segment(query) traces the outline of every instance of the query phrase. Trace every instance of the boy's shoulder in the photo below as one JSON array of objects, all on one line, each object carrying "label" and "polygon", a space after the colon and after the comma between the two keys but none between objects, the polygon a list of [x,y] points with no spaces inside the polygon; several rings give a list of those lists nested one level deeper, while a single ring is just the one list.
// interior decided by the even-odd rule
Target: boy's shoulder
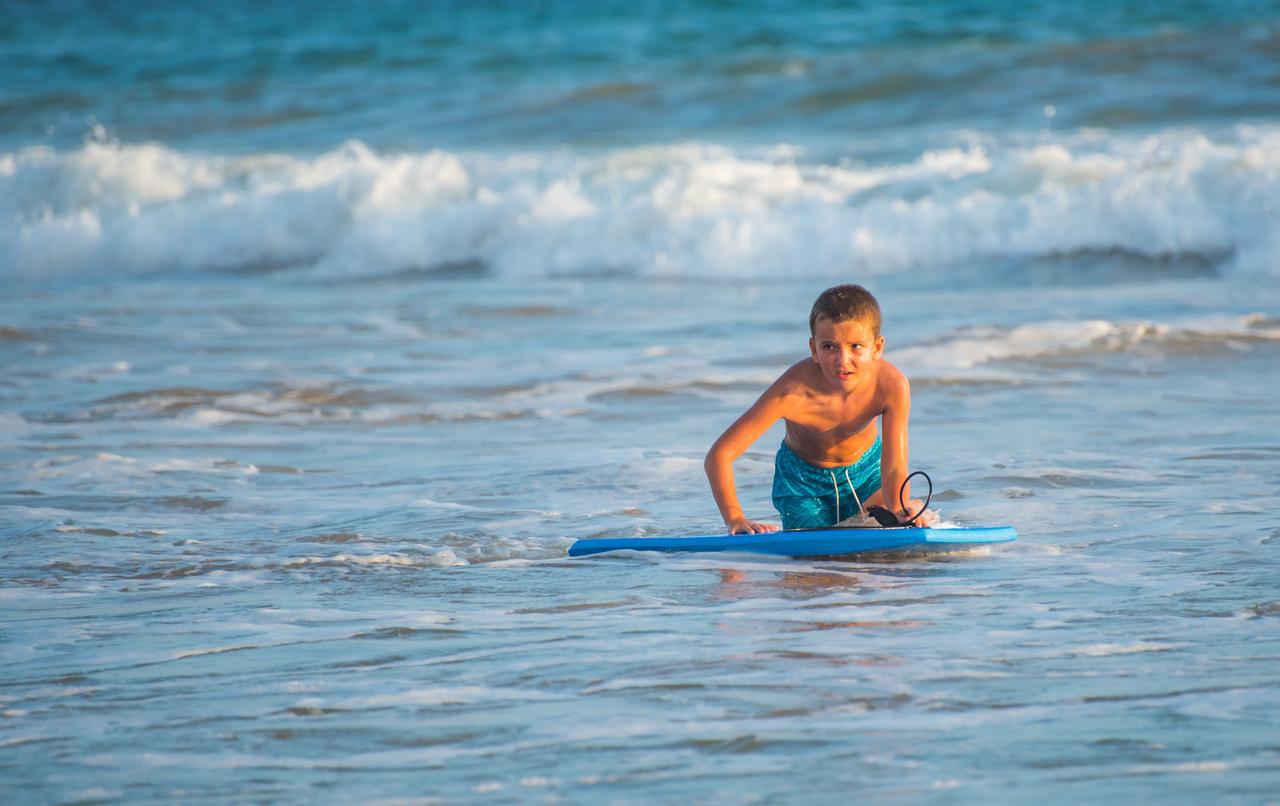
[{"label": "boy's shoulder", "polygon": [[796,362],[786,369],[774,383],[772,389],[779,394],[809,394],[819,390],[821,378],[821,372],[811,360],[806,358]]},{"label": "boy's shoulder", "polygon": [[[764,394],[762,401],[773,410],[776,416],[789,420],[796,412],[811,411],[814,406],[823,409],[842,406],[841,395],[825,387],[821,369],[809,359],[797,362],[786,369]],[[863,404],[878,415],[891,409],[899,409],[910,405],[910,387],[906,375],[893,364],[882,359],[877,363],[873,388]]]},{"label": "boy's shoulder", "polygon": [[903,372],[888,360],[881,359],[879,363],[877,381],[878,386],[886,392],[895,393],[909,393],[909,380]]},{"label": "boy's shoulder", "polygon": [[[809,393],[821,391],[822,385],[822,371],[809,359],[801,359],[786,369],[773,384],[774,391],[780,393]],[[891,362],[883,358],[877,361],[875,382],[878,390],[889,393],[909,393],[909,382],[905,374]]]}]

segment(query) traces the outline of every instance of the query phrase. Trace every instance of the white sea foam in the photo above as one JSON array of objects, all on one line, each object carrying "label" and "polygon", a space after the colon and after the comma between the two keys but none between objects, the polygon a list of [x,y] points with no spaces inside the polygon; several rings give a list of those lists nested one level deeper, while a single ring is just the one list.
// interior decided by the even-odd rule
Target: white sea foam
[{"label": "white sea foam", "polygon": [[[280,154],[218,156],[176,151],[161,145],[94,142],[69,153],[38,146],[0,156],[0,261],[19,273],[157,271],[306,264],[342,274],[481,264],[508,276],[613,271],[660,275],[778,276],[890,271],[921,264],[997,256],[1037,256],[1093,251],[1222,260],[1234,270],[1274,276],[1280,268],[1280,126],[1252,126],[1210,135],[1193,130],[1168,130],[1144,136],[1092,133],[1045,135],[1027,142],[975,134],[897,164],[807,161],[799,148],[735,149],[700,143],[594,152],[470,153],[377,153],[358,141],[310,159]],[[403,323],[381,322],[398,332],[412,333]]]},{"label": "white sea foam", "polygon": [[445,502],[437,501],[427,498],[421,498],[413,501],[412,505],[419,508],[428,509],[454,510],[463,511],[474,511],[478,509],[477,507],[451,502]]},{"label": "white sea foam", "polygon": [[1130,773],[1140,775],[1193,774],[1208,774],[1228,772],[1241,766],[1238,762],[1211,760],[1161,764],[1148,764],[1138,765],[1130,768]]},{"label": "white sea foam", "polygon": [[[639,370],[628,364],[595,366],[588,372],[569,373],[489,396],[436,400],[405,399],[379,403],[385,392],[375,386],[353,390],[323,385],[244,390],[236,392],[160,389],[148,394],[104,399],[93,406],[95,415],[128,418],[171,418],[183,426],[199,430],[243,423],[309,425],[320,423],[357,423],[374,426],[436,421],[566,417],[619,402],[651,396],[692,396],[716,399],[743,396],[744,401],[771,382],[786,362],[780,359],[777,366],[718,366],[701,357],[676,356],[654,359]],[[1161,321],[1131,321],[1098,319],[1033,321],[1014,326],[965,327],[938,334],[925,341],[893,347],[892,359],[916,381],[1019,383],[1035,377],[1036,368],[1014,363],[1064,356],[1089,360],[1120,353],[1156,354],[1208,348],[1247,350],[1259,342],[1280,340],[1280,325],[1261,312],[1246,315],[1186,317]],[[146,471],[202,470],[177,456]],[[423,497],[412,505],[427,509],[453,509],[458,505]],[[678,474],[701,463],[691,460],[687,467],[661,463],[647,470]],[[254,468],[219,462],[215,469],[222,473],[253,474]],[[599,358],[588,356],[580,360],[588,363]]]},{"label": "white sea foam", "polygon": [[[425,546],[410,553],[385,553],[364,555],[345,553],[326,556],[304,556],[291,558],[283,563],[284,568],[297,569],[316,566],[344,568],[373,567],[439,568],[512,560],[545,559],[563,557],[568,541],[523,540],[504,537],[488,537],[484,539],[472,539],[449,535],[444,538],[446,545]],[[509,524],[491,523],[490,527],[500,531]]]},{"label": "white sea foam", "polygon": [[419,567],[426,564],[414,558],[403,555],[382,554],[372,555],[361,555],[339,554],[331,556],[312,556],[295,558],[284,563],[284,568],[295,568],[310,565],[340,565],[373,566],[383,565]]},{"label": "white sea foam", "polygon": [[1072,650],[1072,654],[1081,656],[1098,657],[1154,652],[1165,652],[1184,647],[1187,644],[1177,644],[1139,641],[1129,644],[1097,644],[1078,647]]},{"label": "white sea foam", "polygon": [[893,358],[913,378],[948,377],[984,366],[991,372],[991,365],[1010,360],[1047,358],[1056,356],[1119,353],[1137,349],[1170,350],[1187,343],[1243,347],[1249,341],[1280,341],[1280,329],[1260,313],[1243,316],[1215,316],[1163,322],[1090,320],[1033,322],[1010,328],[983,326],[949,333],[928,342],[894,349]]},{"label": "white sea foam", "polygon": [[44,520],[61,520],[74,517],[78,514],[75,510],[46,507],[35,507],[16,505],[9,505],[5,509],[13,516],[24,521],[33,522]]},{"label": "white sea foam", "polygon": [[172,457],[145,462],[133,457],[103,451],[95,456],[60,456],[56,462],[38,461],[31,464],[30,478],[44,480],[70,478],[91,479],[101,484],[149,478],[157,474],[176,474],[180,473],[211,474],[222,476],[253,476],[261,472],[256,466],[242,464],[234,460],[215,457],[188,458]]},{"label": "white sea foam", "polygon": [[502,689],[480,686],[443,686],[416,689],[386,694],[342,700],[341,705],[346,708],[370,708],[411,705],[424,706],[451,704],[465,704],[481,702],[530,701],[554,699],[554,695],[537,691],[508,688]]}]

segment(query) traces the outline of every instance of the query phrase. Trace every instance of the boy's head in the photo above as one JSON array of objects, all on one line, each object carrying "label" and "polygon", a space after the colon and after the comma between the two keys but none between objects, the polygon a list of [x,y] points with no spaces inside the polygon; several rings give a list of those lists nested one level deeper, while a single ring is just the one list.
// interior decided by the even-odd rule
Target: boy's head
[{"label": "boy's head", "polygon": [[852,320],[860,320],[867,324],[876,338],[880,338],[882,318],[878,303],[872,294],[859,285],[845,284],[829,288],[820,294],[812,308],[809,321],[811,336],[816,335],[816,326],[819,321],[825,319],[835,323]]}]

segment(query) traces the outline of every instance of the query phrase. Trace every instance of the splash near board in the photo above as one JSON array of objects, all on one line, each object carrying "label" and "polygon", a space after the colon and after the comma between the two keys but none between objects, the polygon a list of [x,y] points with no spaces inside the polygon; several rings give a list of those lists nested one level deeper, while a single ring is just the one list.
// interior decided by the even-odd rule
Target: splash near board
[{"label": "splash near board", "polygon": [[614,551],[702,552],[746,552],[791,557],[835,556],[902,550],[938,550],[949,551],[1013,541],[1017,535],[1013,526],[922,528],[918,527],[854,528],[835,527],[750,534],[667,537],[592,538],[577,540],[569,549],[569,556],[585,556]]}]

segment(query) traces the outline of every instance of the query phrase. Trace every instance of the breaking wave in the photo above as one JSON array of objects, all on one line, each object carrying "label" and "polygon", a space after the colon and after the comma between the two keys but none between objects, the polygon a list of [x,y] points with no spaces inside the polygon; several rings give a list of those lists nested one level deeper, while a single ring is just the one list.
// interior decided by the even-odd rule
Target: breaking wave
[{"label": "breaking wave", "polygon": [[754,149],[695,143],[601,151],[380,153],[357,141],[311,158],[282,154],[214,155],[177,151],[162,145],[93,141],[69,153],[35,146],[0,156],[0,261],[19,275],[225,270],[254,271],[299,267],[327,275],[358,276],[407,271],[452,273],[485,272],[521,277],[606,274],[757,277],[818,276],[853,271],[870,274],[976,259],[1106,252],[1150,258],[1189,258],[1239,272],[1276,275],[1280,260],[1280,126],[1241,127],[1211,135],[1193,130],[1169,130],[1144,136],[1097,132],[1030,136],[1020,141],[973,133],[900,162],[876,164],[818,156],[790,146]]}]

